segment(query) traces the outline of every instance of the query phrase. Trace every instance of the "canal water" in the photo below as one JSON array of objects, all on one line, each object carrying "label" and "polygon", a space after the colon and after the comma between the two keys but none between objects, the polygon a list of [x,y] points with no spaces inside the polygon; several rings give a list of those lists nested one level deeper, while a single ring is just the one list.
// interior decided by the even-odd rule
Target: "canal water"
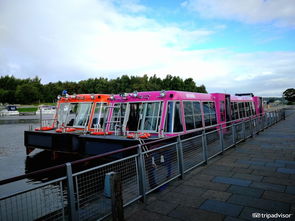
[{"label": "canal water", "polygon": [[[40,121],[38,115],[32,116],[10,116],[0,117],[0,180],[10,178],[16,176],[25,174],[41,169],[71,161],[74,160],[68,156],[64,156],[58,160],[53,160],[49,152],[44,151],[35,149],[28,157],[26,154],[26,150],[24,144],[24,131],[29,129],[30,125],[33,128],[39,127],[39,123]],[[43,177],[39,179],[35,177],[31,179],[25,179],[12,185],[6,185],[0,186],[0,196],[6,195],[13,192],[18,191],[32,187],[32,186],[43,182],[45,178]],[[53,115],[44,115],[42,119],[52,119]]]}]

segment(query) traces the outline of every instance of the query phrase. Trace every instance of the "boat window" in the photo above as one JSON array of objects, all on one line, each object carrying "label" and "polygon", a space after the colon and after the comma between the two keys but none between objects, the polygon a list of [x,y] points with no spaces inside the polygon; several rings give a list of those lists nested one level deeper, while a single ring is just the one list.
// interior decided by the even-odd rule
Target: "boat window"
[{"label": "boat window", "polygon": [[232,120],[235,120],[235,113],[234,106],[234,102],[231,102],[231,116]]},{"label": "boat window", "polygon": [[[76,103],[71,105],[72,107],[73,114],[75,114],[74,123],[73,121],[73,126],[80,127],[85,127],[87,126],[90,114],[90,112],[92,104],[90,103]],[[71,114],[71,109],[70,111],[70,116]],[[71,126],[70,124],[69,126]]]},{"label": "boat window", "polygon": [[256,112],[255,107],[253,102],[251,102],[250,105],[251,107],[252,115],[256,115]]},{"label": "boat window", "polygon": [[180,108],[180,102],[176,102],[175,104],[174,117],[174,124],[173,131],[175,132],[179,132],[183,131],[183,127],[181,118],[182,114]]},{"label": "boat window", "polygon": [[192,102],[190,101],[185,101],[184,103],[183,101],[184,107],[184,112],[185,118],[186,130],[191,130],[195,128],[194,123],[193,109]]},{"label": "boat window", "polygon": [[156,131],[158,130],[158,126],[160,122],[161,110],[161,103],[159,102],[150,102],[148,103],[144,103],[144,116],[142,122],[144,123],[141,125],[141,129],[145,131]]},{"label": "boat window", "polygon": [[185,101],[183,102],[184,106],[184,110],[185,118],[186,129],[189,130],[202,127],[202,117],[201,113],[200,104],[199,102]]},{"label": "boat window", "polygon": [[110,129],[111,131],[115,131],[115,129],[119,129],[116,127],[122,127],[124,120],[124,115],[125,117],[127,103],[116,103],[114,106],[112,116],[110,125]]},{"label": "boat window", "polygon": [[239,110],[239,114],[240,118],[244,118],[245,117],[244,110],[244,105],[241,101],[240,103],[238,103]]},{"label": "boat window", "polygon": [[235,118],[236,120],[239,119],[239,106],[237,102],[234,102],[234,106]]},{"label": "boat window", "polygon": [[250,102],[247,102],[246,105],[246,110],[248,118],[250,116],[251,116]]},{"label": "boat window", "polygon": [[213,125],[217,123],[216,115],[215,106],[214,102],[204,102],[203,105],[204,116],[205,126],[208,126]]},{"label": "boat window", "polygon": [[225,121],[225,102],[224,101],[220,101],[220,113],[221,121]]},{"label": "boat window", "polygon": [[67,117],[67,114],[69,109],[70,103],[60,103],[58,110],[57,117],[57,121],[58,127],[63,126],[65,126],[66,121]]},{"label": "boat window", "polygon": [[93,128],[100,129],[105,125],[103,125],[106,119],[107,115],[107,108],[106,110],[107,103],[96,103],[96,105],[92,122],[91,127]]},{"label": "boat window", "polygon": [[195,128],[199,128],[202,127],[202,116],[200,102],[193,102],[193,108],[194,116]]},{"label": "boat window", "polygon": [[167,132],[173,132],[172,122],[173,116],[173,104],[175,103],[171,102],[168,102],[167,106],[167,110],[165,122],[165,127],[164,131]]}]

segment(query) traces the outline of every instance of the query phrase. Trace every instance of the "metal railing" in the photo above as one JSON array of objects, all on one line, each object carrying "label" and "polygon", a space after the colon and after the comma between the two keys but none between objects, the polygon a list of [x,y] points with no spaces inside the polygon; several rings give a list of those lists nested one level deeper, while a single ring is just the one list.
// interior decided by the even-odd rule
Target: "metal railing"
[{"label": "metal railing", "polygon": [[[93,220],[102,219],[110,215],[112,210],[111,206],[110,191],[107,184],[106,174],[113,171],[120,173],[122,185],[123,204],[126,206],[139,199],[145,201],[146,195],[157,189],[161,188],[171,181],[177,178],[182,178],[184,174],[198,166],[205,163],[212,158],[248,138],[253,136],[268,127],[285,118],[284,111],[280,111],[270,112],[260,117],[247,119],[243,121],[237,122],[231,124],[215,126],[210,130],[195,132],[193,136],[183,135],[170,138],[166,138],[156,141],[127,148],[123,150],[116,151],[84,159],[25,175],[0,181],[0,185],[12,185],[16,182],[20,182],[25,178],[38,174],[42,174],[59,169],[64,170],[64,176],[60,178],[39,185],[27,190],[23,190],[15,193],[0,197],[0,220],[6,221],[13,220],[32,220],[36,219],[45,220]],[[111,162],[81,171],[77,172],[73,172],[73,168],[79,164],[106,156],[118,156],[119,153],[124,153],[129,152],[128,157],[115,160]]]}]

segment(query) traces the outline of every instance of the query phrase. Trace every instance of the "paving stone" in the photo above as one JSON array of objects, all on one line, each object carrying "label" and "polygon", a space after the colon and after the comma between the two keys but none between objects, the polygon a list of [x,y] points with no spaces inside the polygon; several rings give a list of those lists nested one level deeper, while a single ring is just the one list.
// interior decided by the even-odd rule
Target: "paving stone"
[{"label": "paving stone", "polygon": [[242,210],[242,206],[236,205],[230,203],[214,200],[207,200],[201,205],[200,209],[201,209],[214,212],[219,213],[230,216],[232,216],[234,217],[239,215],[241,210]]},{"label": "paving stone", "polygon": [[145,209],[154,212],[159,213],[165,215],[167,215],[169,213],[178,206],[178,203],[173,202],[169,202],[159,201],[159,200],[145,207]]},{"label": "paving stone", "polygon": [[223,220],[226,221],[244,221],[241,219],[237,218],[229,216],[228,216]]},{"label": "paving stone", "polygon": [[247,174],[251,174],[253,171],[253,169],[246,168],[234,167],[232,170],[232,172],[240,173]]},{"label": "paving stone", "polygon": [[231,177],[234,173],[230,171],[217,170],[207,169],[205,170],[204,170],[200,173],[202,174],[216,176],[224,176]]},{"label": "paving stone", "polygon": [[284,167],[285,165],[286,164],[278,163],[268,162],[270,163],[266,163],[265,166],[268,167]]},{"label": "paving stone", "polygon": [[217,183],[209,181],[197,180],[191,180],[190,183],[186,183],[189,185],[200,187],[202,187],[208,189],[221,191],[225,191],[230,185],[229,184]]},{"label": "paving stone", "polygon": [[293,194],[295,195],[295,186],[287,186],[286,191],[286,193]]},{"label": "paving stone", "polygon": [[215,176],[210,175],[200,174],[196,175],[198,176],[198,179],[208,181],[212,180],[214,177]]},{"label": "paving stone", "polygon": [[228,202],[231,203],[249,207],[259,208],[260,209],[267,210],[275,212],[280,212],[280,213],[289,211],[289,204],[284,203],[271,200],[259,199],[251,197],[240,195],[233,195],[229,198]]},{"label": "paving stone", "polygon": [[[267,219],[253,218],[254,213],[255,214],[262,214],[269,213],[269,211],[259,209],[255,208],[245,207],[244,208],[239,217],[240,218],[244,220],[252,220],[250,221],[257,220],[265,220]],[[274,221],[273,219],[272,221]]]},{"label": "paving stone", "polygon": [[291,164],[295,165],[295,161],[281,160],[275,160],[275,162],[285,164]]},{"label": "paving stone", "polygon": [[278,167],[277,172],[289,174],[295,174],[295,169],[283,168],[279,168]]},{"label": "paving stone", "polygon": [[205,192],[206,192],[206,189],[202,188],[189,185],[182,185],[174,189],[174,191],[185,195],[190,195],[192,197],[197,197],[201,195]]},{"label": "paving stone", "polygon": [[215,213],[209,212],[202,210],[193,208],[183,207],[178,207],[170,213],[168,214],[170,218],[171,217],[178,219],[176,220],[191,221],[209,221],[207,220],[214,221],[221,221],[224,219],[224,215]]},{"label": "paving stone", "polygon": [[233,167],[224,165],[211,165],[208,169],[216,170],[231,171]]},{"label": "paving stone", "polygon": [[172,217],[167,216],[152,212],[144,210],[138,210],[138,211],[131,215],[131,216],[125,219],[128,221],[139,221],[137,220],[144,221],[178,221],[181,219],[176,219]]},{"label": "paving stone", "polygon": [[251,174],[239,173],[234,174],[232,177],[235,178],[237,178],[249,180],[256,181],[261,181],[263,177],[264,176],[259,176]]},{"label": "paving stone", "polygon": [[238,186],[234,185],[231,185],[233,186],[229,186],[231,187],[227,189],[227,192],[249,196],[257,198],[260,198],[262,195],[264,191],[264,190],[254,188]]},{"label": "paving stone", "polygon": [[272,172],[270,171],[275,172],[276,170],[276,168],[272,167],[261,166],[257,165],[252,165],[249,167],[250,169],[259,170],[269,171]]},{"label": "paving stone", "polygon": [[230,184],[244,186],[248,186],[252,183],[251,182],[250,180],[240,179],[234,178],[222,177],[218,176],[213,179],[213,182],[216,182]]},{"label": "paving stone", "polygon": [[280,192],[284,192],[286,187],[282,185],[272,184],[268,183],[254,182],[249,186],[252,187],[257,188],[265,190],[271,190]]},{"label": "paving stone", "polygon": [[262,197],[262,198],[272,200],[279,201],[287,203],[295,203],[295,195],[287,193],[284,193],[272,191],[265,191]]},{"label": "paving stone", "polygon": [[271,177],[282,178],[286,178],[288,179],[290,175],[288,174],[281,173],[272,171],[258,170],[253,170],[252,174],[255,175],[267,176]]},{"label": "paving stone", "polygon": [[294,180],[292,179],[281,178],[279,179],[275,177],[264,177],[262,181],[266,183],[270,183],[282,185],[294,185],[295,187],[295,178]]},{"label": "paving stone", "polygon": [[179,193],[175,192],[171,192],[161,198],[160,200],[168,202],[173,202],[186,207],[192,207],[197,208],[207,199],[205,199],[201,197],[200,196],[196,197],[190,195],[186,195]]},{"label": "paving stone", "polygon": [[224,192],[211,190],[209,190],[205,192],[202,196],[203,198],[208,199],[223,201],[225,201],[230,197],[231,193]]},{"label": "paving stone", "polygon": [[256,165],[263,166],[265,165],[265,162],[256,161],[246,160],[238,160],[237,163],[244,164]]}]

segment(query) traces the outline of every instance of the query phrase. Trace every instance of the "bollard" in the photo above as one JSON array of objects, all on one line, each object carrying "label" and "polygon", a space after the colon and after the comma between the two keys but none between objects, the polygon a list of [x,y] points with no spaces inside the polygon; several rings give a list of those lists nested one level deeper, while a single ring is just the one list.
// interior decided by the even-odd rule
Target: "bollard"
[{"label": "bollard", "polygon": [[122,184],[121,177],[120,173],[114,172],[110,172],[106,174],[105,183],[105,194],[110,194],[112,210],[112,220],[115,221],[123,221],[124,219],[123,201],[122,192]]}]

